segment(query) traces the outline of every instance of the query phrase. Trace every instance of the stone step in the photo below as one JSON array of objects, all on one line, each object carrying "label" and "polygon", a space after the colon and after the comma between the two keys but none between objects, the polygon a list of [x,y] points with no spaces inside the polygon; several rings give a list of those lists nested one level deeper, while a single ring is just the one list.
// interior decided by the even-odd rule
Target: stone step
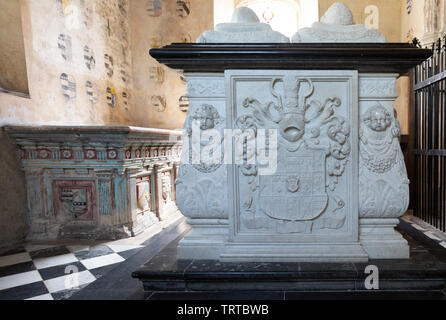
[{"label": "stone step", "polygon": [[[222,262],[215,260],[177,260],[177,246],[179,239],[167,247],[156,256],[132,274],[133,278],[138,278],[142,283],[146,292],[239,292],[247,291],[256,292],[367,292],[375,291],[384,292],[433,292],[440,293],[445,290],[446,278],[446,252],[442,254],[437,252],[431,253],[426,247],[414,244],[415,240],[405,235],[413,249],[409,260],[373,260],[363,263],[307,263],[303,262],[291,263],[275,262],[260,263],[250,262],[246,263]],[[377,289],[371,290],[367,289],[366,283],[378,283]],[[367,278],[372,275],[378,276],[373,281]],[[372,268],[372,273],[366,272],[366,268]]]}]

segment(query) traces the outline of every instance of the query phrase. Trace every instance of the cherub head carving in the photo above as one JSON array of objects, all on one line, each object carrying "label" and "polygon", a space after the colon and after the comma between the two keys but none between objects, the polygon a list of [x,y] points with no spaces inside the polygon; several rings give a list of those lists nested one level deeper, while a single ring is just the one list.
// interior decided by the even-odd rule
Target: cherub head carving
[{"label": "cherub head carving", "polygon": [[363,122],[367,125],[367,127],[374,131],[379,132],[385,131],[392,123],[392,117],[389,111],[386,110],[382,105],[378,104],[370,108],[365,114],[363,118]]},{"label": "cherub head carving", "polygon": [[213,129],[219,122],[219,115],[217,111],[213,106],[204,104],[196,111],[193,117],[193,120],[196,120],[200,122],[200,129],[203,130]]}]

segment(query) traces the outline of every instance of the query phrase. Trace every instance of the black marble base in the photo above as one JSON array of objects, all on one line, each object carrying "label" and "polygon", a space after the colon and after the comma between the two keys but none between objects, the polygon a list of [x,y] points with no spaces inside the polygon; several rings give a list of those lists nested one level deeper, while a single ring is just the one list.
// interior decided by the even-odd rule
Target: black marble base
[{"label": "black marble base", "polygon": [[174,299],[178,297],[186,298],[213,299],[220,297],[232,298],[242,297],[244,293],[249,292],[252,299],[264,297],[278,299],[285,297],[299,297],[301,293],[322,292],[355,293],[378,297],[365,288],[365,279],[369,274],[365,274],[365,268],[369,265],[377,265],[379,272],[379,290],[374,290],[382,293],[399,292],[422,292],[442,296],[446,282],[446,250],[436,250],[420,243],[407,234],[402,232],[410,244],[411,256],[410,260],[372,260],[367,263],[232,263],[209,260],[177,260],[177,249],[178,239],[171,244],[131,275],[142,281],[146,295],[153,299]]}]

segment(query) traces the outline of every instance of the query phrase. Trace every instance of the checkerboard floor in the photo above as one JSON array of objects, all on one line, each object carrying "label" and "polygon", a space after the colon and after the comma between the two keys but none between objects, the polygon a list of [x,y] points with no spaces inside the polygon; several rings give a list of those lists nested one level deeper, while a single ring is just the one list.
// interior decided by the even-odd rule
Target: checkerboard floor
[{"label": "checkerboard floor", "polygon": [[116,244],[112,243],[89,246],[69,245],[27,245],[0,255],[0,299],[13,300],[61,300],[69,297],[108,272],[141,249],[144,245],[126,244]]}]

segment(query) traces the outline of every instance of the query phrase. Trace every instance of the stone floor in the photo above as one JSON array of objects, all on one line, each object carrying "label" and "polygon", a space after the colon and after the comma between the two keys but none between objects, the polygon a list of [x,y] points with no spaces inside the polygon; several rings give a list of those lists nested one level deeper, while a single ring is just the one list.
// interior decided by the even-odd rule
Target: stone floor
[{"label": "stone floor", "polygon": [[102,241],[74,242],[61,241],[46,243],[28,243],[21,247],[0,254],[0,300],[21,300],[25,299],[34,300],[57,300],[66,299],[79,292],[118,266],[151,243],[151,239],[162,233],[163,229],[178,225],[185,219],[177,216],[170,221],[166,221],[150,228],[136,237],[107,242]]},{"label": "stone floor", "polygon": [[[44,245],[30,244],[0,256],[0,299],[25,299],[118,300],[126,299],[139,300],[145,299],[152,300],[262,300],[355,299],[445,299],[444,293],[437,290],[415,290],[379,292],[355,292],[346,287],[340,292],[319,290],[295,291],[253,291],[233,290],[224,292],[212,291],[156,291],[144,292],[141,282],[137,279],[132,278],[132,273],[143,265],[158,264],[158,271],[168,267],[175,258],[176,243],[190,230],[184,220],[179,220],[164,229],[156,231],[134,238],[112,242],[89,244],[56,243]],[[429,237],[425,233],[433,230],[415,228],[416,221],[405,219],[398,227],[411,246],[411,261],[373,261],[385,270],[382,275],[384,279],[396,273],[405,278],[404,272],[410,276],[416,276],[420,279],[431,278],[433,287],[439,284],[435,277],[446,274],[446,250],[442,244],[441,234],[436,233],[436,240]],[[315,274],[330,279],[335,275],[343,274],[346,278],[363,275],[363,267],[355,264],[344,264],[337,270],[327,265],[320,270],[312,264],[298,264],[291,267],[296,268],[309,279]],[[189,261],[186,268],[194,273],[202,262],[194,262]],[[218,268],[218,262],[205,263],[208,270]],[[243,271],[247,266],[233,266],[234,270]],[[79,280],[76,289],[74,279]],[[77,274],[66,274],[78,270]]]}]

